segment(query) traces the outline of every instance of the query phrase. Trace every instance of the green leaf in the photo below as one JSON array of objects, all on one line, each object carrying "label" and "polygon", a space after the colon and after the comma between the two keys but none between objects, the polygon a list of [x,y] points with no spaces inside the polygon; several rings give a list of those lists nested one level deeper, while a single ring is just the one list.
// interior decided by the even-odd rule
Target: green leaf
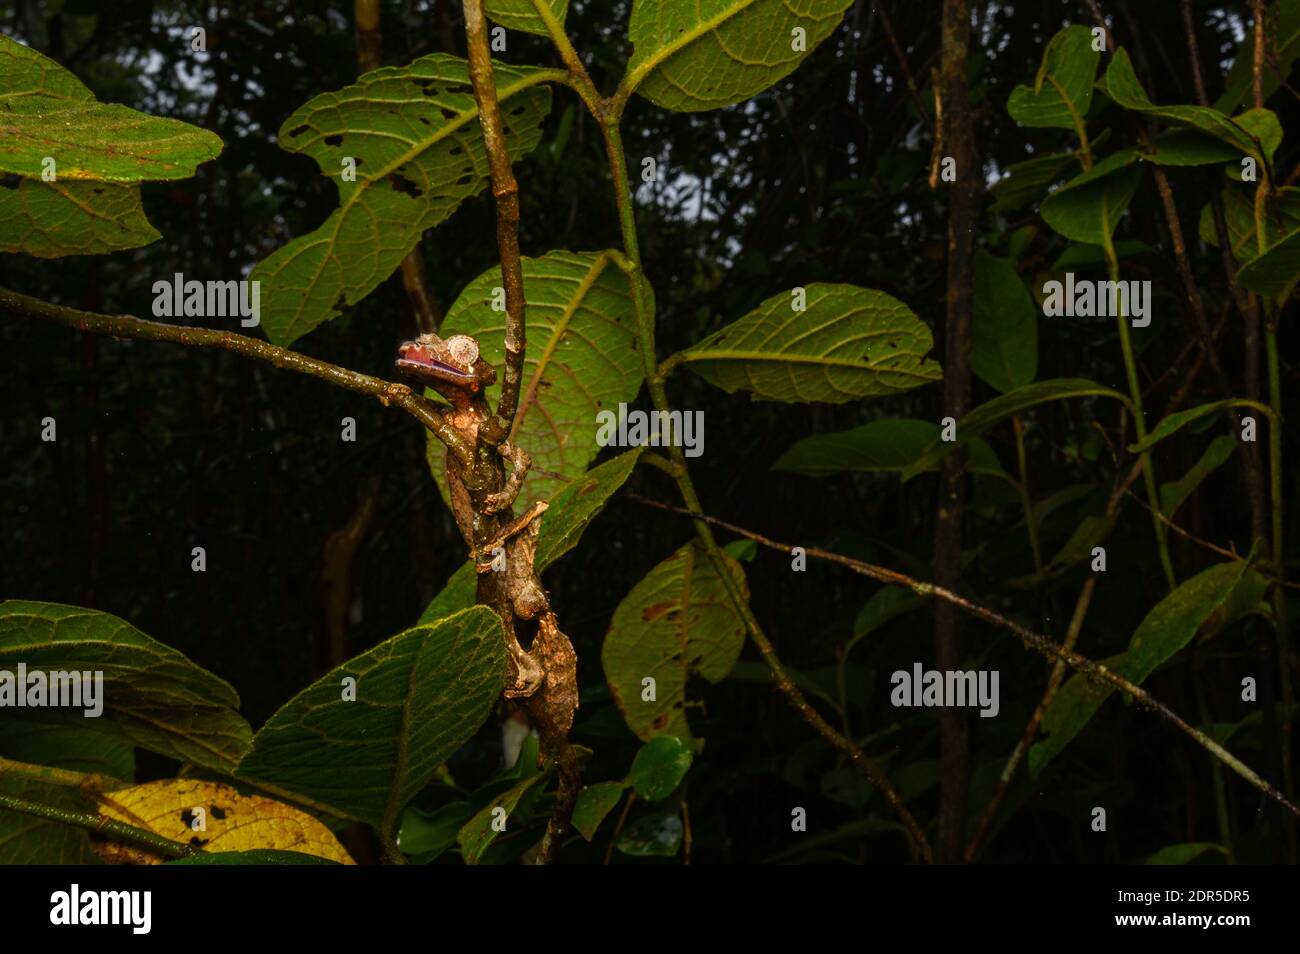
[{"label": "green leaf", "polygon": [[926,605],[929,601],[910,590],[900,586],[887,585],[882,587],[868,599],[855,618],[852,639],[853,644],[893,619],[906,613]]},{"label": "green leaf", "polygon": [[1272,152],[1260,144],[1272,142],[1274,149],[1282,136],[1275,116],[1269,121],[1260,116],[1252,117],[1249,128],[1208,107],[1181,105],[1162,107],[1155,105],[1149,98],[1136,75],[1127,52],[1121,48],[1114,52],[1104,78],[1104,86],[1108,95],[1121,107],[1177,125],[1191,128],[1218,139],[1247,156],[1255,157],[1261,164],[1266,163],[1266,156]]},{"label": "green leaf", "polygon": [[167,862],[168,865],[245,865],[268,866],[301,865],[340,865],[337,861],[319,856],[295,851],[275,849],[252,849],[252,850],[228,852],[206,852]]},{"label": "green leaf", "polygon": [[1047,195],[1049,187],[1063,177],[1066,173],[1077,169],[1080,163],[1075,153],[1059,153],[1038,157],[1007,166],[1004,176],[989,190],[995,200],[991,207],[992,212],[1013,212],[1040,200]]},{"label": "green leaf", "polygon": [[757,399],[786,401],[839,403],[864,397],[898,393],[942,378],[938,363],[924,359],[933,347],[931,333],[902,302],[882,292],[847,285],[818,283],[806,287],[806,309],[794,311],[792,293],[780,293],[768,299],[752,312],[675,356],[698,374],[729,393],[746,389]]},{"label": "green leaf", "polygon": [[[941,428],[935,422],[901,418],[885,418],[847,431],[813,436],[800,440],[778,459],[771,469],[819,477],[847,471],[874,472],[903,472],[940,439]],[[970,440],[967,468],[970,472],[1008,479],[992,447],[982,440]],[[924,469],[935,470],[939,464],[935,462]]]},{"label": "green leaf", "polygon": [[586,841],[590,842],[604,819],[620,801],[628,783],[621,781],[607,781],[583,787],[575,804],[572,819],[573,826]]},{"label": "green leaf", "polygon": [[189,178],[199,164],[215,158],[223,148],[219,136],[178,120],[150,116],[120,105],[98,103],[89,89],[56,62],[6,36],[0,35],[0,115],[5,133],[0,138],[0,170],[40,181],[47,157],[54,159],[56,179],[130,183]]},{"label": "green leaf", "polygon": [[1235,406],[1249,407],[1262,413],[1271,414],[1271,409],[1254,401],[1233,398],[1208,403],[1168,415],[1143,439],[1129,445],[1128,450],[1132,453],[1141,453],[1195,421]]},{"label": "green leaf", "polygon": [[1133,149],[1123,149],[1096,163],[1092,168],[1066,183],[1044,200],[1040,207],[1041,217],[1058,233],[1074,241],[1098,245],[1105,245],[1136,191],[1142,175],[1142,168],[1133,166],[1139,157]]},{"label": "green leaf", "polygon": [[675,809],[653,812],[640,817],[626,827],[616,842],[617,849],[623,854],[639,857],[671,857],[680,853],[684,829],[683,822]]},{"label": "green leaf", "polygon": [[220,772],[230,771],[249,745],[250,728],[237,711],[240,699],[232,687],[169,647],[154,640],[115,616],[87,609],[59,604],[11,600],[0,604],[0,668],[14,671],[21,661],[29,670],[103,671],[103,710],[139,747]]},{"label": "green leaf", "polygon": [[569,0],[484,0],[483,10],[491,20],[507,28],[543,36],[549,36],[546,20],[543,15],[543,11],[557,22],[558,27],[563,28]]},{"label": "green leaf", "polygon": [[694,759],[692,749],[685,741],[673,735],[663,734],[654,737],[644,744],[637,753],[627,779],[639,796],[646,801],[656,801],[666,798],[674,792],[684,777]]},{"label": "green leaf", "polygon": [[149,244],[161,237],[146,218],[138,186],[114,183],[71,180],[44,181],[9,175],[0,177],[0,222],[6,223],[0,234],[0,252],[22,252],[41,258],[55,258],[70,255],[102,254]]},{"label": "green leaf", "polygon": [[1165,516],[1171,518],[1205,478],[1224,463],[1234,452],[1238,442],[1235,436],[1224,434],[1214,439],[1206,449],[1196,464],[1179,480],[1162,484],[1158,491],[1162,512]]},{"label": "green leaf", "polygon": [[[1179,586],[1146,615],[1123,654],[1104,661],[1106,667],[1139,686],[1154,670],[1188,644],[1201,631],[1214,631],[1233,621],[1257,601],[1267,587],[1267,581],[1244,562],[1235,560],[1208,568]],[[1029,754],[1030,772],[1036,776],[1085,726],[1114,689],[1077,673],[1064,683],[1044,715],[1042,728],[1046,738],[1034,745]]]},{"label": "green leaf", "polygon": [[1242,287],[1274,299],[1280,304],[1285,303],[1300,280],[1300,232],[1293,232],[1246,264],[1237,272],[1237,280]]},{"label": "green leaf", "polygon": [[403,853],[410,856],[419,856],[421,862],[426,863],[433,860],[457,843],[459,830],[475,815],[473,806],[467,801],[456,801],[429,812],[409,807],[403,812],[396,842]]},{"label": "green leaf", "polygon": [[627,33],[635,48],[620,89],[636,92],[662,108],[685,112],[715,109],[745,101],[792,73],[804,58],[834,31],[852,0],[704,0],[635,0]]},{"label": "green leaf", "polygon": [[1154,140],[1155,152],[1144,154],[1144,158],[1161,165],[1174,166],[1194,166],[1230,162],[1240,157],[1240,151],[1215,137],[1192,129],[1173,129],[1163,133]]},{"label": "green leaf", "polygon": [[1022,125],[1077,130],[1082,128],[1092,100],[1093,86],[1100,55],[1092,46],[1091,32],[1086,26],[1074,25],[1060,31],[1052,37],[1046,49],[1033,86],[1019,85],[1014,89],[1007,103],[1008,114]]},{"label": "green leaf", "polygon": [[[392,830],[405,803],[431,779],[438,768],[485,721],[504,684],[506,662],[501,622],[489,608],[477,606],[435,623],[406,630],[338,667],[281,707],[258,733],[236,772],[240,778],[324,811]],[[345,677],[355,678],[355,702],[344,699]]]},{"label": "green leaf", "polygon": [[[688,678],[695,674],[715,684],[727,676],[733,667],[743,646],[745,627],[731,603],[722,580],[702,545],[693,540],[651,570],[624,598],[614,612],[602,649],[602,663],[612,696],[631,730],[644,741],[660,734],[672,734],[689,741],[693,740],[684,711]],[[742,567],[726,557],[736,587],[749,598]],[[643,701],[644,678],[655,679],[655,699]]]},{"label": "green leaf", "polygon": [[903,470],[903,479],[907,480],[933,467],[960,444],[982,435],[998,423],[1033,406],[1050,401],[1097,396],[1115,399],[1128,406],[1128,398],[1119,392],[1085,379],[1050,379],[1031,384],[999,396],[967,413],[957,424],[957,440],[953,442],[936,441],[911,465]]},{"label": "green leaf", "polygon": [[539,533],[535,567],[539,573],[575,547],[589,524],[602,510],[612,496],[627,480],[644,449],[638,446],[601,464],[573,480],[551,498],[549,508],[544,515]]},{"label": "green leaf", "polygon": [[[604,410],[617,415],[618,405],[634,400],[644,377],[644,365],[637,347],[631,283],[607,253],[554,251],[540,258],[522,258],[527,315],[528,343],[521,396],[513,439],[531,453],[535,466],[526,478],[516,507],[521,508],[557,493],[570,481],[582,475],[599,451],[597,416]],[[469,334],[478,340],[481,357],[499,368],[504,362],[505,314],[491,308],[493,290],[501,284],[500,267],[493,266],[468,285],[446,314],[442,335]],[[444,499],[449,502],[441,442],[429,435],[432,469]],[[488,400],[494,405],[500,384],[488,388]],[[539,470],[563,475],[563,479],[548,477]]]},{"label": "green leaf", "polygon": [[[535,562],[536,573],[540,573],[576,546],[587,527],[627,479],[644,448],[638,446],[599,465],[565,485],[552,499],[542,519]],[[449,579],[422,614],[418,622],[422,624],[447,616],[473,605],[476,599],[477,575],[472,561],[466,561]]]},{"label": "green leaf", "polygon": [[[99,865],[101,861],[90,848],[89,835],[85,830],[48,819],[0,808],[0,865]],[[0,774],[0,794],[70,811],[86,812],[91,807],[74,788]]]},{"label": "green leaf", "polygon": [[511,830],[511,817],[520,801],[532,786],[548,776],[544,773],[537,773],[526,777],[486,805],[469,820],[459,831],[457,839],[466,864],[478,864],[485,852],[502,832],[497,831],[494,822],[499,826],[500,810],[504,810],[505,831]]},{"label": "green leaf", "polygon": [[1011,261],[977,250],[975,268],[973,297],[971,370],[982,380],[998,391],[1007,392],[1031,383],[1036,378],[1038,359],[1038,314],[1030,295]]},{"label": "green leaf", "polygon": [[[1290,74],[1295,60],[1300,56],[1300,4],[1293,0],[1277,0],[1269,6],[1265,19],[1266,31],[1269,35],[1265,49],[1269,56],[1269,62],[1261,77],[1264,100],[1272,96]],[[1253,93],[1254,27],[1245,30],[1245,38],[1239,47],[1225,82],[1224,91],[1214,108],[1228,114]],[[1276,69],[1272,61],[1276,55]]]},{"label": "green leaf", "polygon": [[1210,852],[1216,852],[1228,856],[1227,850],[1220,845],[1213,843],[1180,843],[1166,846],[1148,857],[1143,863],[1147,865],[1186,865],[1201,855]]},{"label": "green leaf", "polygon": [[0,756],[18,761],[84,773],[97,773],[120,780],[132,780],[135,772],[135,748],[131,739],[115,722],[104,718],[88,719],[78,710],[41,708],[20,710],[6,709],[0,724]]},{"label": "green leaf", "polygon": [[[1258,256],[1257,230],[1252,196],[1242,188],[1225,187],[1222,194],[1225,224],[1234,258],[1240,262],[1248,262]],[[1266,244],[1270,248],[1276,245],[1284,236],[1300,229],[1300,188],[1288,187],[1280,189],[1277,197],[1270,205],[1264,221]],[[1208,202],[1202,209],[1198,230],[1199,236],[1210,245],[1218,245],[1217,230],[1214,223],[1212,206]]]},{"label": "green leaf", "polygon": [[[488,167],[466,61],[443,54],[431,54],[403,67],[385,67],[366,74],[354,85],[313,98],[285,121],[278,134],[281,148],[309,155],[338,187],[340,205],[317,230],[294,239],[258,264],[250,277],[261,282],[261,322],[271,342],[285,346],[360,301],[392,273],[425,231],[446,220],[465,199],[480,192],[488,181]],[[509,154],[516,161],[536,147],[550,103],[550,89],[540,86],[564,75],[558,71],[496,63],[494,69]],[[345,181],[346,159],[355,159],[355,181]]]},{"label": "green leaf", "polygon": [[[1069,245],[1051,265],[1050,270],[1054,277],[1060,278],[1062,272],[1107,264],[1104,248],[1096,245],[1074,243]],[[1150,245],[1139,240],[1127,239],[1114,242],[1114,249],[1117,259],[1121,260],[1151,253],[1155,251]]]}]

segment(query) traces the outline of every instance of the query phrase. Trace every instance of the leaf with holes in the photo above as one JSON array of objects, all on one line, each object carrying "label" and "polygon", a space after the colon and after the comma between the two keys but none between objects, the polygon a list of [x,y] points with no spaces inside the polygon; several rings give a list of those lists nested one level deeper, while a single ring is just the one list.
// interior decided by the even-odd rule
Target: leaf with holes
[{"label": "leaf with holes", "polygon": [[[614,699],[631,730],[644,741],[660,734],[671,734],[700,746],[690,732],[685,712],[688,677],[698,676],[715,683],[729,675],[743,646],[745,629],[708,554],[697,541],[690,542],[651,570],[624,598],[615,611],[602,650],[602,665]],[[741,565],[725,557],[736,588],[748,599],[748,590]],[[646,678],[654,679],[652,699],[643,683]]]},{"label": "leaf with holes", "polygon": [[26,253],[43,259],[73,255],[102,254],[149,244],[162,237],[146,218],[138,186],[115,183],[72,180],[48,182],[11,175],[0,176],[0,222],[5,223],[0,235],[0,251]]},{"label": "leaf with holes", "polygon": [[548,37],[547,18],[551,19],[559,28],[563,29],[569,0],[484,0],[484,11],[491,20],[507,28]]},{"label": "leaf with holes", "polygon": [[[488,181],[488,167],[466,61],[443,54],[432,54],[403,67],[385,67],[363,75],[355,85],[313,98],[285,121],[278,136],[281,147],[310,156],[339,189],[339,207],[317,230],[297,238],[258,264],[251,277],[261,282],[261,321],[270,340],[286,345],[364,298],[396,269],[424,232],[447,219],[465,199],[480,192]],[[543,84],[563,77],[563,72],[493,63],[509,155],[516,161],[539,143],[542,123],[550,107],[550,91]],[[344,179],[350,161],[355,163],[355,181]]]},{"label": "leaf with holes", "polygon": [[6,36],[0,35],[0,171],[40,180],[51,157],[57,179],[128,183],[189,178],[200,164],[219,156],[223,142],[213,133],[177,120],[152,116],[120,105],[99,103],[85,85],[56,62]]},{"label": "leaf with holes", "polygon": [[1013,90],[1006,108],[1013,119],[1025,126],[1082,130],[1092,100],[1093,86],[1100,55],[1092,46],[1091,32],[1086,26],[1074,25],[1061,30],[1052,37],[1045,51],[1033,86],[1019,85]]},{"label": "leaf with holes", "polygon": [[807,55],[833,32],[853,0],[635,0],[627,33],[635,48],[620,89],[636,92],[663,108],[685,112],[715,109],[747,100],[793,72]]},{"label": "leaf with holes", "polygon": [[[597,415],[634,399],[644,378],[644,365],[637,347],[631,285],[625,273],[614,264],[608,253],[555,251],[539,258],[522,258],[528,338],[524,379],[512,440],[529,451],[536,467],[526,478],[516,509],[521,509],[537,499],[548,499],[584,472],[599,450]],[[481,357],[498,367],[503,365],[505,314],[492,309],[493,290],[501,284],[500,270],[495,265],[467,286],[445,316],[442,335],[467,334],[478,339]],[[443,445],[430,435],[428,448],[431,468],[445,501],[450,501],[445,472]],[[488,400],[495,405],[499,384],[488,389]],[[564,476],[561,480],[539,473],[539,469]]]},{"label": "leaf with holes", "polygon": [[[280,708],[257,734],[237,771],[238,777],[324,811],[392,830],[403,808],[453,752],[482,725],[500,693],[505,677],[505,650],[500,621],[490,609],[477,606],[430,625],[417,626],[395,636],[331,671]],[[355,679],[354,700],[346,698],[347,678]]]},{"label": "leaf with holes", "polygon": [[251,732],[237,710],[240,699],[232,687],[168,646],[154,640],[117,617],[89,609],[59,604],[10,600],[0,604],[0,669],[15,671],[20,662],[30,671],[103,672],[102,702],[104,715],[116,723],[138,747],[217,771],[229,771],[247,749]]},{"label": "leaf with holes", "polygon": [[748,390],[756,400],[839,403],[865,397],[899,393],[941,379],[940,365],[926,357],[934,345],[930,331],[905,304],[884,293],[851,285],[819,283],[807,286],[803,311],[793,308],[794,295],[787,292],[773,296],[742,318],[672,358],[727,392]]},{"label": "leaf with holes", "polygon": [[[271,850],[302,853],[342,864],[355,864],[336,838],[322,822],[298,808],[260,795],[245,795],[229,785],[199,779],[183,778],[161,780],[95,795],[100,815],[139,827],[169,839],[201,847],[206,852],[232,852]],[[110,847],[105,857],[115,857]],[[162,862],[161,855],[148,860]]]}]

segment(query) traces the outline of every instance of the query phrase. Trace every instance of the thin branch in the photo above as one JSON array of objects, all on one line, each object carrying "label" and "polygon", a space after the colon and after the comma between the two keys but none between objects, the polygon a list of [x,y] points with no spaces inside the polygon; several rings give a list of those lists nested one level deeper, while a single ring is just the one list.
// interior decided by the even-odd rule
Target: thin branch
[{"label": "thin branch", "polygon": [[519,206],[518,187],[511,165],[498,101],[481,0],[464,0],[470,76],[489,165],[497,218],[497,235],[506,305],[505,360],[501,394],[496,411],[497,424],[504,435],[512,431],[518,407],[524,368],[526,343],[525,304],[519,245]]},{"label": "thin branch", "polygon": [[0,808],[81,828],[93,833],[144,849],[171,859],[187,857],[201,853],[196,847],[169,839],[157,834],[95,813],[59,808],[6,795],[0,795]]},{"label": "thin branch", "polygon": [[[933,597],[956,606],[972,616],[1009,631],[1029,648],[1052,660],[1059,660],[1098,682],[1106,683],[1133,698],[1138,704],[1151,710],[1179,729],[1238,774],[1253,787],[1295,815],[1300,817],[1300,809],[1289,802],[1280,792],[1211,738],[1189,724],[1167,706],[1153,697],[1139,686],[1106,667],[1072,651],[998,613],[935,584],[923,582],[900,572],[811,546],[804,546],[805,554],[844,566],[859,574],[883,583],[902,586],[921,596]],[[632,494],[632,498],[648,505],[728,530],[769,548],[787,554],[791,552],[793,546],[710,516]]]},{"label": "thin branch", "polygon": [[314,377],[339,387],[373,397],[386,406],[396,406],[417,419],[459,456],[467,458],[472,449],[467,442],[449,423],[435,404],[414,393],[405,385],[370,376],[249,337],[226,331],[164,324],[122,315],[104,315],[49,303],[0,287],[0,313],[23,318],[39,318],[82,331],[132,339],[163,341],[196,347],[218,348],[267,362],[277,367]]}]

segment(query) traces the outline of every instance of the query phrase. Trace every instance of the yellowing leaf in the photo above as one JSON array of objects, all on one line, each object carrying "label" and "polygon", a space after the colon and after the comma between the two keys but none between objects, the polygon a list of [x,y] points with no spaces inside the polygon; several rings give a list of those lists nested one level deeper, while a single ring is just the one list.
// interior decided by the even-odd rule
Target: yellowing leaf
[{"label": "yellowing leaf", "polygon": [[[147,830],[172,840],[197,846],[206,852],[234,852],[261,849],[295,851],[346,864],[354,863],[330,830],[316,818],[296,808],[260,795],[242,795],[229,785],[195,779],[163,780],[96,795],[101,815]],[[162,857],[135,853],[134,858],[160,864]],[[118,856],[110,849],[108,861]]]}]

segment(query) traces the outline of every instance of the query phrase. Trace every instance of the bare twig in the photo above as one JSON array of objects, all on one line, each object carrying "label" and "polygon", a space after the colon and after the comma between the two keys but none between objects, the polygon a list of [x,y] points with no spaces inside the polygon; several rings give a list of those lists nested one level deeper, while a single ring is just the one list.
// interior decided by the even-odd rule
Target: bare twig
[{"label": "bare twig", "polygon": [[[1100,664],[1078,654],[996,612],[937,585],[921,581],[900,572],[811,546],[803,546],[806,555],[844,566],[857,573],[880,582],[905,587],[918,595],[935,598],[958,607],[969,615],[1010,631],[1027,647],[1050,659],[1061,661],[1097,682],[1104,683],[1130,696],[1140,705],[1151,710],[1184,733],[1233,770],[1253,787],[1296,816],[1300,816],[1300,809],[1292,804],[1275,788],[1210,737],[1189,724],[1166,705],[1153,697],[1138,685]],[[793,546],[713,517],[635,495],[629,495],[640,502],[728,530],[771,549],[788,554]]]},{"label": "bare twig", "polygon": [[505,360],[501,393],[496,412],[497,423],[503,435],[511,433],[518,407],[524,368],[526,343],[525,304],[519,245],[519,206],[518,187],[510,162],[494,79],[481,0],[464,0],[470,74],[489,165],[497,218],[497,235],[506,305]]},{"label": "bare twig", "polygon": [[464,438],[451,426],[435,404],[414,393],[405,385],[370,376],[249,337],[230,332],[165,324],[122,315],[105,315],[52,304],[0,287],[0,313],[26,318],[39,318],[82,331],[110,335],[114,337],[171,342],[191,346],[223,349],[272,364],[277,367],[312,376],[337,386],[373,397],[386,406],[396,406],[420,421],[454,452],[467,458],[471,450]]}]

